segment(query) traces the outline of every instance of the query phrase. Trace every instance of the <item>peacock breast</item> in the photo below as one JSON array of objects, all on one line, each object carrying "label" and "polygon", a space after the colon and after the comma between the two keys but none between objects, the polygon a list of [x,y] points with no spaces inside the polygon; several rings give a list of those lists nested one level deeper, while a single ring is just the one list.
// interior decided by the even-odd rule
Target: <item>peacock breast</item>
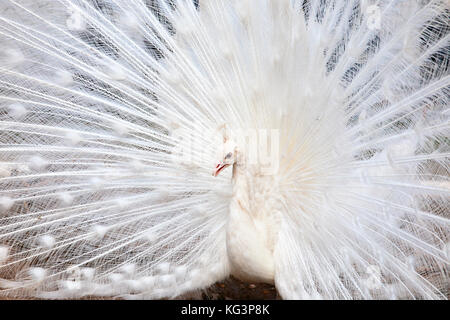
[{"label": "peacock breast", "polygon": [[271,177],[266,177],[262,180],[257,177],[248,174],[241,177],[236,177],[233,187],[233,196],[231,201],[227,229],[227,251],[233,275],[243,280],[273,283],[275,270],[274,263],[274,250],[277,239],[280,217],[279,205],[277,199],[279,195],[275,191],[276,185]]}]

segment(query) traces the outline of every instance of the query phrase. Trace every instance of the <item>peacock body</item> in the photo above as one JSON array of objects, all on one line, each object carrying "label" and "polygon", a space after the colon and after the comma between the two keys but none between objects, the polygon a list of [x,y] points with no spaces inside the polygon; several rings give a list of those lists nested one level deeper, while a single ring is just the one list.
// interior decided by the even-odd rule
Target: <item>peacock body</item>
[{"label": "peacock body", "polygon": [[151,299],[171,298],[209,286],[231,275],[246,280],[273,283],[284,299],[446,299],[449,295],[449,128],[449,90],[450,6],[446,0],[417,1],[221,0],[6,0],[0,4],[0,163],[0,295],[15,297],[70,298],[93,296]]}]

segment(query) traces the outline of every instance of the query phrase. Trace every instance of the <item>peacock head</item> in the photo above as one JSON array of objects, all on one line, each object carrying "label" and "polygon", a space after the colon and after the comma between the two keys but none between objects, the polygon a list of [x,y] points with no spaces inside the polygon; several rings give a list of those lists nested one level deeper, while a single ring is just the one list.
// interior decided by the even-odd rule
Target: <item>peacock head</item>
[{"label": "peacock head", "polygon": [[224,142],[223,146],[220,153],[219,154],[219,158],[217,163],[213,172],[213,176],[217,176],[220,172],[229,166],[234,165],[238,160],[238,149],[236,144],[233,140],[229,139],[225,139]]}]

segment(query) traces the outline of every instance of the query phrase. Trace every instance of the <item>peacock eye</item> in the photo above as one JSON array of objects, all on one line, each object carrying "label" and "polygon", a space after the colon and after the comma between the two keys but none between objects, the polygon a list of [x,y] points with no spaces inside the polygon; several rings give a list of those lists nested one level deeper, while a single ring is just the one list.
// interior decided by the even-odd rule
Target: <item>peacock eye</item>
[{"label": "peacock eye", "polygon": [[225,159],[227,159],[231,158],[232,154],[231,152],[229,153],[225,156]]}]

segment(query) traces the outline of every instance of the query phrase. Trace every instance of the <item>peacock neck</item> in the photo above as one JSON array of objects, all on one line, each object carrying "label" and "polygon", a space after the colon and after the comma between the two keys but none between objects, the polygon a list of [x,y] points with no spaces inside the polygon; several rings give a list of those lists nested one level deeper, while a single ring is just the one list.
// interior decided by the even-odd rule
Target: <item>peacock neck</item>
[{"label": "peacock neck", "polygon": [[230,211],[227,229],[227,251],[231,263],[233,275],[244,280],[273,283],[274,275],[274,263],[273,256],[274,238],[272,234],[272,228],[277,229],[270,210],[266,211],[267,207],[264,200],[255,198],[255,193],[259,188],[258,181],[258,176],[252,169],[240,164],[234,164],[233,169],[232,181],[233,187],[233,196],[230,205]]}]

